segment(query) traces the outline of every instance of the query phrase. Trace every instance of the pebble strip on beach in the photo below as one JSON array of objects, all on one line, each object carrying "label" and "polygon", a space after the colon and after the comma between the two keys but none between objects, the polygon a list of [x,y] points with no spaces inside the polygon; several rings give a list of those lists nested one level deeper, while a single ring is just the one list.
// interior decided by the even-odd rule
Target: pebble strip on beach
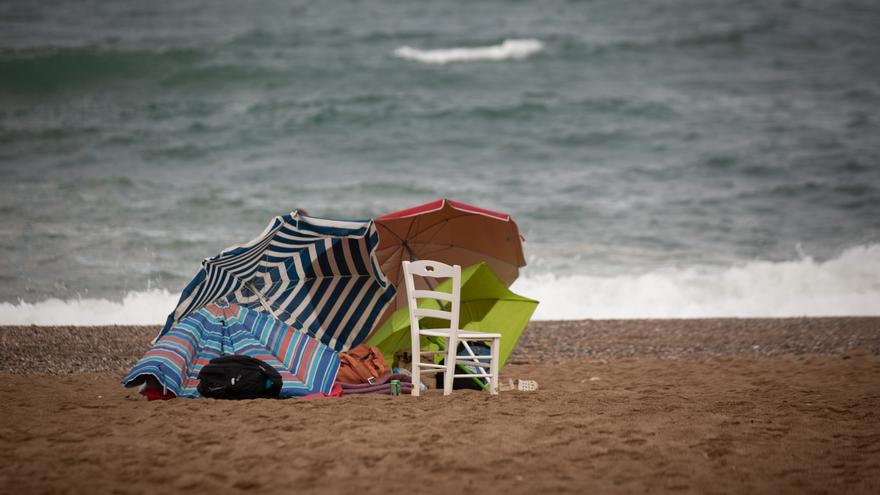
[{"label": "pebble strip on beach", "polygon": [[[819,354],[847,356],[852,353],[880,354],[880,317],[846,317],[840,318],[642,320],[580,320],[531,322],[509,362],[518,364],[548,362],[579,358],[610,359],[630,357],[653,357],[667,359],[723,357],[737,355],[764,357],[787,355]],[[85,372],[127,372],[149,347],[160,326],[45,327],[31,326],[0,327],[0,372],[63,374]]]},{"label": "pebble strip on beach", "polygon": [[543,362],[577,358],[610,359],[628,357],[654,357],[666,359],[695,358],[709,358],[748,355],[758,357],[789,355],[820,354],[845,356],[854,352],[880,353],[880,317],[829,317],[825,318],[788,318],[744,319],[730,318],[708,319],[620,320],[573,320],[532,322],[511,358],[511,362]]}]

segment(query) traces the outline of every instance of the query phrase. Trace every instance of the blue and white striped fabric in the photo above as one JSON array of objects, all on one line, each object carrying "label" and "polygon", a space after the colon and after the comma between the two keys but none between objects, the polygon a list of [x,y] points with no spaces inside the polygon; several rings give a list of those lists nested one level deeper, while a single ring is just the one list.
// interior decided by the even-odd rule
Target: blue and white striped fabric
[{"label": "blue and white striped fabric", "polygon": [[344,221],[313,218],[295,211],[286,215],[275,217],[260,236],[245,244],[229,247],[218,255],[204,260],[202,269],[183,291],[177,307],[169,316],[160,337],[170,330],[175,323],[215,300],[224,297],[229,301],[259,311],[269,311],[273,316],[298,329],[303,329],[336,351],[346,351],[365,340],[379,317],[394,297],[396,290],[386,279],[377,262],[375,252],[379,237],[372,221]]},{"label": "blue and white striped fabric", "polygon": [[318,393],[329,393],[339,369],[339,354],[304,332],[295,329],[267,315],[236,305],[209,304],[183,319],[157,341],[134,366],[122,383],[128,386],[141,385],[149,375],[155,377],[165,390],[171,391],[178,397],[197,398],[201,396],[197,389],[201,369],[213,359],[225,355],[245,355],[264,361],[278,371],[282,379],[281,397],[295,397]]}]

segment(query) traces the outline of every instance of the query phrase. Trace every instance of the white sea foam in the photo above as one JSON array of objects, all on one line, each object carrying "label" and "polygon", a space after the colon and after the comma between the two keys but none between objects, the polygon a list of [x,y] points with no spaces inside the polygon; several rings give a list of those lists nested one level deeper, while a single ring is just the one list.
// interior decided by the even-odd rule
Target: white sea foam
[{"label": "white sea foam", "polygon": [[756,317],[828,316],[853,315],[880,315],[880,245],[849,248],[836,258],[823,262],[817,262],[809,257],[787,262],[754,261],[742,265],[720,269],[700,269],[690,268],[663,270],[644,274],[610,277],[545,275],[518,279],[512,287],[515,292],[541,300],[534,319],[633,318]]},{"label": "white sea foam", "polygon": [[540,40],[534,39],[507,39],[498,45],[478,47],[462,47],[442,49],[425,50],[404,46],[394,49],[394,55],[401,58],[431,64],[444,64],[452,62],[491,60],[522,59],[542,50],[544,46]]},{"label": "white sea foam", "polygon": [[[844,315],[880,315],[880,245],[850,248],[832,260],[818,262],[808,257],[788,262],[757,261],[722,269],[679,268],[636,275],[605,277],[583,275],[559,276],[548,274],[521,278],[511,287],[515,292],[541,300],[534,319],[630,318],[757,317],[827,316]],[[35,303],[0,303],[0,325],[94,325],[117,324],[162,324],[177,302],[179,296],[163,289],[128,293],[120,303],[103,299],[47,300]]]},{"label": "white sea foam", "polygon": [[120,303],[104,299],[77,299],[71,300],[49,299],[35,303],[22,302],[17,304],[0,303],[0,325],[96,325],[119,324],[134,325],[161,324],[177,303],[179,295],[172,294],[165,290],[152,290],[140,292],[129,292]]}]

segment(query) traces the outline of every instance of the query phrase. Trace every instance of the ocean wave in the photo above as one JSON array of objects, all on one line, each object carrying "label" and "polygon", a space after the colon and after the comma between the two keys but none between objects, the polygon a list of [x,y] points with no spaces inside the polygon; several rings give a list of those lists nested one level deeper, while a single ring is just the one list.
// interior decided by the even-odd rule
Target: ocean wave
[{"label": "ocean wave", "polygon": [[69,300],[62,300],[54,298],[35,303],[0,303],[0,324],[5,325],[110,325],[114,324],[135,325],[163,324],[167,316],[176,305],[180,295],[170,293],[166,290],[153,289],[141,292],[130,292],[119,302],[104,299],[84,298]]},{"label": "ocean wave", "polygon": [[[566,319],[744,317],[855,316],[880,316],[880,244],[850,248],[831,260],[818,262],[808,257],[786,262],[756,261],[720,269],[688,268],[661,270],[635,275],[604,276],[547,274],[522,277],[511,287],[515,292],[537,299],[541,302],[534,316],[537,320]],[[165,290],[130,292],[120,301],[100,299],[47,300],[35,303],[0,303],[0,325],[99,325],[120,324],[131,325],[162,324],[177,303],[178,295]]]},{"label": "ocean wave", "polygon": [[518,59],[522,59],[540,51],[544,48],[544,44],[538,39],[507,39],[498,45],[478,47],[462,47],[442,49],[424,50],[414,48],[407,46],[401,46],[394,50],[394,55],[401,58],[431,64],[444,64],[453,62]]},{"label": "ocean wave", "polygon": [[737,266],[715,269],[682,268],[656,271],[643,274],[606,277],[582,275],[560,276],[549,274],[521,278],[511,287],[515,292],[541,300],[534,319],[672,318],[737,317],[860,316],[880,316],[880,244],[850,248],[831,260],[818,262],[809,257],[785,262],[754,261]]}]

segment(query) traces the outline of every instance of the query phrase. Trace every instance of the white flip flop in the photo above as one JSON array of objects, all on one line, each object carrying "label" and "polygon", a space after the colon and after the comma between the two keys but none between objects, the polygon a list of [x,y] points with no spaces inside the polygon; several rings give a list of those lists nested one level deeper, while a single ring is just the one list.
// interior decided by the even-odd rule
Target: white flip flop
[{"label": "white flip flop", "polygon": [[506,383],[499,383],[499,391],[535,391],[538,389],[538,385],[536,381],[532,380],[516,380],[508,379]]},{"label": "white flip flop", "polygon": [[515,380],[516,390],[521,391],[536,391],[538,388],[538,383],[533,380]]}]

